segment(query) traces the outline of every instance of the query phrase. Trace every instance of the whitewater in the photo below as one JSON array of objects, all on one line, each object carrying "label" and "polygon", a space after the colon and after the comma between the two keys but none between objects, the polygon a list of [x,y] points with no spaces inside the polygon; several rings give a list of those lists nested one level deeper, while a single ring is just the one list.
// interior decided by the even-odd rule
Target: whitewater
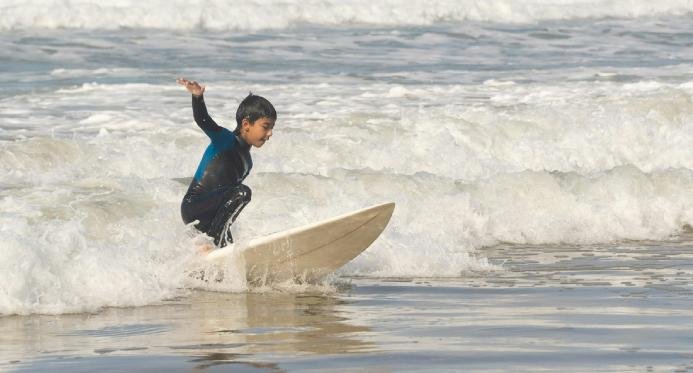
[{"label": "whitewater", "polygon": [[234,4],[223,0],[166,1],[158,0],[144,2],[133,0],[114,0],[105,4],[91,0],[4,0],[0,6],[3,16],[0,22],[0,29],[9,30],[32,28],[80,28],[99,29],[144,28],[187,30],[195,29],[248,31],[267,29],[281,29],[310,24],[333,26],[361,24],[375,26],[430,26],[441,22],[460,23],[471,21],[506,23],[531,23],[547,20],[570,20],[586,18],[625,17],[629,18],[658,15],[681,15],[689,13],[693,7],[693,0],[674,0],[655,2],[628,0],[532,0],[519,2],[510,0],[485,1],[481,0],[410,0],[406,1],[386,0],[376,2],[365,0],[308,0],[299,2],[287,0],[248,1]]},{"label": "whitewater", "polygon": [[[181,222],[179,204],[208,140],[193,122],[189,95],[174,82],[179,75],[207,84],[206,101],[212,117],[220,124],[231,128],[237,104],[251,91],[268,98],[279,111],[273,138],[262,148],[251,150],[255,167],[245,182],[253,189],[253,199],[234,227],[234,236],[248,239],[387,201],[398,204],[389,227],[374,245],[338,273],[343,277],[463,277],[469,274],[503,272],[503,264],[490,261],[482,249],[504,244],[569,245],[672,240],[693,227],[693,96],[692,1],[503,1],[253,1],[230,5],[223,1],[115,1],[0,1],[0,244],[0,315],[89,312],[112,306],[144,306],[202,287],[186,275],[196,260],[194,248],[203,238]],[[238,277],[221,290],[235,292],[253,291]]]}]

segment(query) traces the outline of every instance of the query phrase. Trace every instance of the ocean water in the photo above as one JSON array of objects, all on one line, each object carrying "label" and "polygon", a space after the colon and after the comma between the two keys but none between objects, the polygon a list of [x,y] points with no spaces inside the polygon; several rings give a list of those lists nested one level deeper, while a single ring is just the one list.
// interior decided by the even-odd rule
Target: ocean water
[{"label": "ocean water", "polygon": [[[190,1],[16,1],[0,1],[0,311],[0,323],[10,335],[42,317],[58,317],[74,329],[54,331],[62,338],[89,327],[68,323],[76,315],[116,312],[108,307],[143,307],[146,320],[130,320],[136,325],[149,325],[151,308],[176,298],[189,305],[207,289],[232,299],[277,292],[293,299],[311,294],[330,304],[347,300],[348,306],[336,314],[351,321],[381,295],[395,306],[405,298],[388,298],[389,292],[417,299],[474,295],[473,288],[489,289],[491,299],[509,303],[518,288],[544,289],[531,294],[541,306],[557,294],[568,299],[606,301],[615,293],[628,294],[630,285],[644,289],[645,301],[629,307],[637,314],[654,301],[659,313],[677,313],[692,305],[683,294],[690,294],[693,200],[693,1],[677,0],[655,2],[566,0],[418,1]],[[252,150],[255,167],[246,182],[253,190],[253,200],[234,226],[234,238],[248,239],[389,200],[397,204],[391,223],[374,245],[318,288],[294,285],[279,289],[253,289],[234,276],[214,289],[187,276],[196,263],[195,245],[205,240],[180,221],[179,204],[208,140],[193,122],[189,94],[174,82],[180,76],[203,82],[208,110],[218,123],[232,128],[236,107],[249,91],[268,98],[279,111],[273,138],[262,148]],[[19,342],[6,350],[7,360],[36,358],[52,348]],[[666,368],[692,362],[669,340],[642,347],[677,356]],[[381,331],[368,337],[368,345],[407,351]],[[393,331],[385,312],[354,324]],[[605,360],[614,371],[642,361],[617,357]],[[411,327],[433,325],[426,313],[410,313]],[[448,337],[442,330],[432,330],[426,351],[436,351],[434,337]],[[606,264],[617,264],[627,278],[614,280]],[[388,286],[392,279],[414,286],[407,293]],[[668,327],[682,320],[645,318],[639,326],[657,321]],[[613,321],[629,312],[609,309],[602,316]],[[519,349],[517,362],[538,361],[541,351],[523,357]],[[456,361],[441,357],[441,368],[452,370]],[[692,342],[682,333],[676,343],[690,349]],[[584,272],[580,281],[565,280],[576,270]],[[575,299],[559,291],[565,287],[578,290]],[[344,360],[326,358],[339,370]]]}]

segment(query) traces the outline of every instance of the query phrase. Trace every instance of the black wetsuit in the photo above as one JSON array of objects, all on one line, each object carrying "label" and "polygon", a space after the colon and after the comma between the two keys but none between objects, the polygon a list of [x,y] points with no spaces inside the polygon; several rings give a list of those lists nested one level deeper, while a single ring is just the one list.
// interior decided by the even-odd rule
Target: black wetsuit
[{"label": "black wetsuit", "polygon": [[202,96],[198,97],[193,96],[192,101],[194,120],[210,139],[211,143],[206,150],[181,205],[181,213],[183,221],[187,224],[197,220],[196,228],[214,238],[214,243],[220,247],[232,242],[231,235],[228,228],[251,198],[251,189],[241,183],[252,169],[252,160],[249,151],[251,146],[246,143],[235,133],[216,124],[209,115]]}]

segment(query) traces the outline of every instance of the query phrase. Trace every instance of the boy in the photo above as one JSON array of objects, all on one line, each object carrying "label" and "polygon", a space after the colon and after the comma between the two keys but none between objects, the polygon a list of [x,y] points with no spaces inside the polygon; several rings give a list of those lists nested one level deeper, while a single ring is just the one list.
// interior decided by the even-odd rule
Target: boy
[{"label": "boy", "polygon": [[251,189],[241,183],[252,169],[252,160],[249,151],[251,146],[260,147],[271,137],[277,114],[271,103],[262,97],[250,93],[240,104],[236,113],[237,128],[232,132],[216,124],[208,114],[203,97],[205,87],[194,81],[180,78],[176,81],[185,87],[192,95],[192,103],[194,119],[197,124],[212,141],[205,152],[181,205],[181,214],[184,222],[188,224],[197,220],[195,227],[213,238],[216,246],[223,247],[233,242],[229,228],[243,208],[249,203],[251,196]]}]

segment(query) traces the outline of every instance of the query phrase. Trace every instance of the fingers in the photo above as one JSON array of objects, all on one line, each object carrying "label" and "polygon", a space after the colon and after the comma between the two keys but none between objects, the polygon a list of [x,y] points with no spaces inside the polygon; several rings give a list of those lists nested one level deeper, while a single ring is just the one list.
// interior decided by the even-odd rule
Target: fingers
[{"label": "fingers", "polygon": [[179,78],[175,81],[179,84],[183,86],[191,93],[196,96],[201,96],[204,92],[206,87],[204,85],[200,85],[198,82],[189,80],[184,78]]},{"label": "fingers", "polygon": [[183,85],[187,87],[194,86],[200,86],[198,82],[189,80],[184,78],[178,78],[176,81],[178,84]]},{"label": "fingers", "polygon": [[182,78],[175,81],[181,85],[183,85],[187,87],[198,85],[196,81],[193,80],[183,79]]}]

